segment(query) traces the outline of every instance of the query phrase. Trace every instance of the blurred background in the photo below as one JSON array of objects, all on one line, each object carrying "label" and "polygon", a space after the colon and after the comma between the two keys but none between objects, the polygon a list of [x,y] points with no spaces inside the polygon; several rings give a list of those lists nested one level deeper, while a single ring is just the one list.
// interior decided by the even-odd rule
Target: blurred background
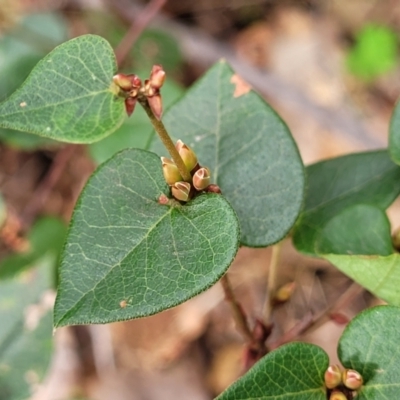
[{"label": "blurred background", "polygon": [[[214,63],[223,58],[270,103],[287,123],[296,141],[305,164],[352,152],[387,147],[389,119],[400,90],[399,36],[400,32],[400,2],[393,0],[150,0],[0,0],[0,100],[5,99],[22,83],[36,63],[57,45],[71,38],[88,33],[98,34],[107,39],[116,51],[121,70],[147,77],[153,63],[163,64],[168,79],[162,90],[164,105],[167,109]],[[89,146],[65,145],[25,133],[0,128],[0,400],[31,398],[37,400],[111,400],[208,400],[220,393],[243,372],[243,340],[236,330],[219,284],[181,306],[152,317],[117,324],[63,328],[51,335],[51,310],[56,282],[56,267],[74,204],[84,184],[97,165],[124,147],[145,147],[151,127],[143,111],[139,109],[110,137]],[[337,341],[347,321],[362,309],[379,302],[327,263],[299,255],[286,241],[283,247],[278,279],[280,284],[295,282],[295,288],[290,300],[274,310],[274,332],[269,340],[271,347],[278,344],[293,327],[300,330],[295,338],[321,345],[335,363]],[[265,298],[270,249],[242,249],[230,271],[234,289],[252,323],[261,313]],[[341,311],[335,318],[320,318],[317,324],[301,330],[301,323],[311,316],[323,315],[330,306]],[[399,202],[388,209],[393,228],[400,225]],[[21,329],[37,325],[43,326],[43,334],[32,335]]]}]

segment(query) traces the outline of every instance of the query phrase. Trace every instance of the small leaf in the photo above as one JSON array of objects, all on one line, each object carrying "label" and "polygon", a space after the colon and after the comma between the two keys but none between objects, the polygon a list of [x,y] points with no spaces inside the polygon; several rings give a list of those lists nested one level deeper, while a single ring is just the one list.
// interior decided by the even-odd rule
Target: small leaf
[{"label": "small leaf", "polygon": [[[346,244],[337,232],[332,237],[332,225],[339,229],[337,222],[331,221],[335,217],[344,212],[344,216],[350,216],[344,211],[350,207],[363,204],[373,206],[383,212],[394,200],[400,194],[400,168],[392,162],[386,150],[353,154],[317,163],[307,167],[308,185],[304,210],[294,230],[293,241],[298,250],[310,254],[317,254],[321,251],[318,247],[325,241],[325,247],[327,234],[324,229],[329,230],[331,251],[345,254],[365,251],[362,241],[371,243],[376,240],[376,232],[372,229],[366,230],[355,226],[351,229],[354,234],[346,233],[347,237]],[[360,222],[363,217],[368,218],[371,214],[371,208],[365,207],[360,207],[352,211],[357,213],[350,218],[356,218]],[[375,221],[380,220],[378,225],[382,230],[384,216],[376,217],[377,210],[373,211]],[[385,255],[388,247],[386,243],[383,250]]]},{"label": "small leaf", "polygon": [[[195,151],[202,166],[208,167],[211,171],[211,180],[220,186],[224,195],[238,214],[242,233],[241,242],[245,245],[255,247],[267,246],[280,240],[287,234],[299,214],[303,199],[304,183],[303,165],[292,137],[286,125],[274,111],[244,82],[238,77],[223,60],[214,66],[165,115],[164,122],[174,141],[180,139]],[[152,148],[161,155],[167,156],[158,137],[154,140]]]},{"label": "small leaf", "polygon": [[398,100],[393,111],[390,123],[389,134],[389,151],[392,158],[394,162],[400,165],[400,100]]},{"label": "small leaf", "polygon": [[314,345],[303,343],[291,343],[281,347],[276,350],[271,352],[261,360],[249,371],[219,396],[215,400],[279,400],[283,399],[300,400],[326,400],[326,390],[324,386],[324,374],[329,362],[327,354],[320,348]]},{"label": "small leaf", "polygon": [[35,384],[40,383],[47,369],[52,353],[52,334],[51,303],[52,293],[47,291],[51,284],[51,269],[49,265],[53,260],[45,258],[38,263],[38,268],[26,271],[11,280],[0,282],[0,399],[17,400],[30,398]]},{"label": "small leaf", "polygon": [[42,60],[38,63],[22,86],[0,105],[0,127],[19,130],[36,134],[61,141],[76,143],[89,143],[99,140],[112,132],[122,123],[124,116],[124,104],[122,99],[117,99],[112,89],[112,78],[116,70],[116,63],[112,48],[104,39],[94,35],[85,35],[69,41],[57,47]]},{"label": "small leaf", "polygon": [[169,189],[163,177],[160,158],[156,155],[143,150],[130,149],[121,152],[98,168],[85,187],[75,210],[65,248],[60,270],[60,282],[54,314],[55,327],[72,324],[113,322],[151,315],[179,304],[212,286],[225,272],[235,257],[238,248],[239,230],[236,215],[223,196],[213,194],[201,195],[183,206],[175,202],[171,205],[160,205],[160,196],[169,196]]},{"label": "small leaf", "polygon": [[316,251],[320,254],[330,254],[328,253],[340,254],[389,255],[393,253],[393,247],[390,232],[390,223],[385,212],[379,208],[369,205],[359,204],[345,209],[332,218],[327,223],[322,229],[316,241]]},{"label": "small leaf", "polygon": [[337,255],[333,254],[327,254],[322,256],[329,261],[348,276],[378,297],[393,305],[400,306],[400,294],[399,290],[400,284],[400,255],[396,253],[386,257],[378,256]]},{"label": "small leaf", "polygon": [[364,384],[357,394],[357,400],[397,399],[400,391],[400,350],[399,346],[400,338],[400,332],[398,328],[400,324],[400,308],[388,306],[380,306],[366,310],[353,319],[346,328],[339,342],[338,353],[340,360],[345,367],[358,371],[363,376]]}]

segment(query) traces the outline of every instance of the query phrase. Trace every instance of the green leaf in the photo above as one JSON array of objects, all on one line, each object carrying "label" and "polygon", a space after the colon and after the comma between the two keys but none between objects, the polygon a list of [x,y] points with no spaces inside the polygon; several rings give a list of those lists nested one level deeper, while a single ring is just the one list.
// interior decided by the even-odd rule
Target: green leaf
[{"label": "green leaf", "polygon": [[[200,164],[210,168],[212,175],[212,181],[220,186],[224,195],[238,214],[242,233],[241,242],[245,245],[255,247],[267,246],[280,240],[287,234],[299,214],[303,199],[304,182],[303,165],[296,146],[286,125],[274,111],[253,91],[246,92],[247,86],[241,83],[238,77],[223,60],[210,69],[201,80],[190,89],[165,115],[164,122],[174,140],[180,139],[195,150],[198,156]],[[155,138],[152,149],[162,155],[166,155],[158,138]]]},{"label": "green leaf", "polygon": [[345,367],[357,370],[362,376],[364,380],[364,385],[357,394],[357,400],[397,399],[400,391],[400,350],[399,346],[400,338],[400,308],[388,306],[379,306],[364,311],[352,320],[343,333],[339,343],[338,354],[341,361]]},{"label": "green leaf", "polygon": [[45,255],[51,254],[55,262],[57,264],[66,235],[66,226],[64,222],[57,218],[51,217],[45,217],[36,221],[28,235],[29,248],[27,252],[13,254],[3,259],[0,263],[0,279],[8,278],[18,273],[23,269],[34,266],[38,259],[40,259]]},{"label": "green leaf", "polygon": [[99,140],[114,131],[122,123],[125,113],[123,101],[115,96],[112,78],[116,71],[116,65],[114,53],[108,42],[98,36],[90,35],[85,35],[69,41],[57,47],[42,60],[38,63],[22,86],[11,96],[0,104],[0,127],[7,128],[33,133],[61,141],[76,143],[89,143]]},{"label": "green leaf", "polygon": [[326,400],[326,390],[324,387],[324,374],[328,366],[328,356],[322,349],[314,345],[303,343],[291,343],[281,347],[276,350],[271,352],[257,363],[254,367],[219,396],[215,400],[279,400],[283,399],[300,400]]},{"label": "green leaf", "polygon": [[[400,168],[392,162],[386,150],[353,154],[317,163],[307,167],[308,185],[304,210],[294,230],[293,241],[298,250],[310,254],[316,254],[320,252],[319,246],[325,246],[324,250],[334,251],[342,254],[366,252],[366,244],[376,242],[377,226],[381,235],[385,218],[381,215],[377,217],[378,210],[373,210],[368,207],[359,207],[352,210],[356,214],[350,218],[362,222],[363,217],[368,218],[374,213],[374,229],[363,230],[354,225],[351,232],[346,233],[346,242],[340,237],[339,233],[333,233],[333,228],[343,231],[337,224],[350,217],[351,212],[344,211],[351,207],[362,204],[372,206],[383,212],[394,200],[400,194]],[[382,255],[387,255],[387,243],[377,247],[379,251],[383,251]],[[329,250],[325,247],[328,233],[330,237]],[[330,222],[335,216],[338,220]],[[350,226],[350,221],[345,225]]]},{"label": "green leaf", "polygon": [[316,251],[320,254],[326,254],[331,253],[338,254],[389,255],[393,253],[393,248],[390,230],[390,223],[385,212],[374,206],[362,204],[358,204],[345,209],[327,222],[327,224],[322,228],[315,245]]},{"label": "green leaf", "polygon": [[357,34],[355,46],[350,51],[347,57],[347,66],[352,73],[365,80],[369,81],[389,71],[395,67],[398,61],[397,46],[398,48],[398,41],[396,33],[391,29],[387,27],[374,24],[368,24]]},{"label": "green leaf", "polygon": [[377,256],[337,255],[331,254],[327,254],[322,256],[329,261],[348,276],[378,297],[386,301],[391,304],[400,306],[400,294],[399,290],[400,284],[400,254],[393,254],[387,257]]},{"label": "green leaf", "polygon": [[[89,152],[93,159],[99,164],[110,158],[119,151],[128,148],[137,148],[148,149],[154,134],[153,128],[147,115],[142,107],[139,104],[130,118],[127,118],[120,128],[112,134],[98,142],[94,143],[89,146]],[[183,94],[183,89],[171,80],[167,79],[161,90],[165,110]],[[137,75],[144,77],[148,75],[149,71]]]},{"label": "green leaf", "polygon": [[171,205],[162,205],[157,201],[162,194],[169,195],[169,188],[165,182],[159,156],[143,150],[129,149],[118,154],[98,168],[85,187],[75,210],[65,248],[60,270],[60,281],[54,314],[55,327],[72,324],[113,322],[151,315],[179,304],[212,286],[225,272],[235,257],[238,248],[239,230],[236,215],[223,196],[212,194],[202,195],[183,206],[176,202]]},{"label": "green leaf", "polygon": [[389,151],[393,161],[400,165],[400,98],[396,104],[391,118],[389,132]]},{"label": "green leaf", "polygon": [[[0,80],[0,99],[2,100],[13,93],[23,82],[27,77],[32,69],[43,56],[57,45],[67,39],[67,26],[64,19],[60,15],[53,13],[38,14],[28,15],[23,19],[10,31],[0,38],[0,76],[5,78]],[[0,139],[8,145],[18,148],[27,150],[48,145],[55,145],[53,141],[31,134],[8,129],[0,129]]]},{"label": "green leaf", "polygon": [[0,282],[0,400],[25,400],[31,396],[35,380],[38,384],[43,378],[52,354],[52,334],[51,303],[49,299],[53,294],[44,291],[51,285],[51,270],[48,259],[42,259],[37,268],[24,272],[12,280]]}]

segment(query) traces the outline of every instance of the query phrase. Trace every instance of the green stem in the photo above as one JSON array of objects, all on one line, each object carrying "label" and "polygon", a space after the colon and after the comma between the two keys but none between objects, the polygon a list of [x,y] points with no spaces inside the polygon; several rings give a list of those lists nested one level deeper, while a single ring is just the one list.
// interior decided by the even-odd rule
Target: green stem
[{"label": "green stem", "polygon": [[192,178],[190,173],[186,167],[181,157],[176,149],[174,144],[169,135],[162,121],[157,119],[154,115],[150,107],[146,98],[138,98],[139,102],[142,106],[147,114],[153,126],[177,167],[184,181],[191,182]]}]

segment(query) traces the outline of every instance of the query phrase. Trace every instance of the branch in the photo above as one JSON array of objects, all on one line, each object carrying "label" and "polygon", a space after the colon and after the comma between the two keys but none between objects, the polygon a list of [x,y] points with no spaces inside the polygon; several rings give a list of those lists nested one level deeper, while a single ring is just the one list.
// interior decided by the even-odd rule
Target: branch
[{"label": "branch", "polygon": [[121,66],[127,57],[132,47],[143,31],[147,27],[151,21],[165,4],[167,0],[151,0],[144,9],[143,8],[137,17],[131,19],[131,25],[129,29],[119,44],[115,51],[117,60],[118,66]]}]

